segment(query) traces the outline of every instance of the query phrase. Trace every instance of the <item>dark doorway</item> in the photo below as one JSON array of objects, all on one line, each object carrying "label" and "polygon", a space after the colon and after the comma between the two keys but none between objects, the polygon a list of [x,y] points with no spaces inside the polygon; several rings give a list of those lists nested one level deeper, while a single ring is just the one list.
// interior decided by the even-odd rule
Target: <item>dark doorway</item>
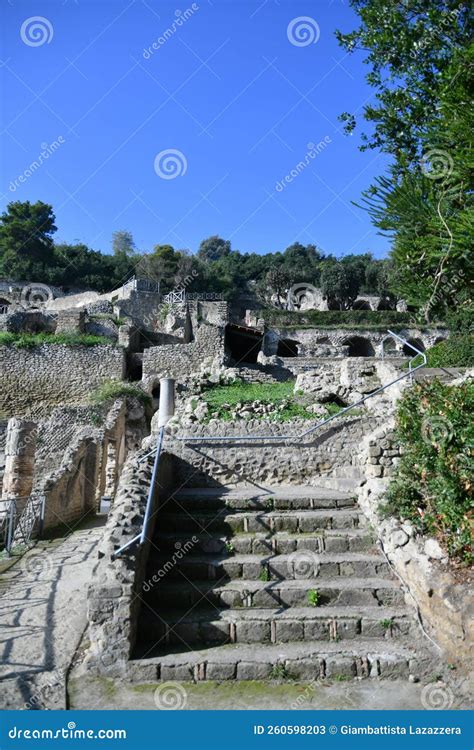
[{"label": "dark doorway", "polygon": [[140,381],[142,379],[143,367],[143,355],[140,353],[128,353],[127,358],[127,380],[134,382]]},{"label": "dark doorway", "polygon": [[342,344],[349,347],[348,356],[353,357],[371,357],[375,356],[375,352],[374,348],[369,340],[360,336],[354,336],[343,341]]},{"label": "dark doorway", "polygon": [[414,338],[410,338],[412,339],[407,339],[407,343],[403,346],[403,353],[406,355],[411,357],[416,356],[416,352],[409,346],[407,344],[411,344],[418,350],[421,352],[425,352],[425,348],[421,340]]},{"label": "dark doorway", "polygon": [[0,298],[0,314],[5,314],[9,311],[8,310],[10,303],[7,299]]},{"label": "dark doorway", "polygon": [[298,342],[288,339],[279,339],[278,342],[277,352],[277,356],[285,358],[298,356]]},{"label": "dark doorway", "polygon": [[244,363],[256,363],[258,354],[261,349],[263,334],[253,329],[235,325],[227,325],[225,331],[225,345],[226,351],[235,364]]}]

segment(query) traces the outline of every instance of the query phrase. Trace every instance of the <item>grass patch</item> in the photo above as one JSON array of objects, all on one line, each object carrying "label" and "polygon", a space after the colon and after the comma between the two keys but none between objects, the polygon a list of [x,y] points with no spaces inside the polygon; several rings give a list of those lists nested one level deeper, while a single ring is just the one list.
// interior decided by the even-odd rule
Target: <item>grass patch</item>
[{"label": "grass patch", "polygon": [[267,324],[294,327],[318,326],[323,327],[350,327],[359,326],[367,328],[373,326],[385,328],[388,326],[392,327],[396,325],[402,326],[413,325],[413,317],[411,313],[394,311],[348,310],[321,311],[317,310],[297,311],[280,310],[275,308],[267,308],[259,311],[259,317],[264,318]]},{"label": "grass patch", "polygon": [[459,386],[448,386],[436,380],[428,383],[420,383],[407,390],[399,403],[397,414],[397,437],[403,452],[387,494],[387,499],[381,508],[385,515],[410,520],[421,534],[436,536],[451,557],[466,564],[473,563],[471,530],[474,493],[474,425],[471,418],[474,408],[474,383],[467,382]]},{"label": "grass patch", "polygon": [[119,327],[126,324],[126,319],[115,316],[113,313],[97,313],[89,316],[93,320],[108,320],[114,323]]},{"label": "grass patch", "polygon": [[113,345],[109,338],[86,334],[67,333],[67,332],[57,334],[45,333],[30,334],[26,333],[20,333],[0,332],[0,346],[14,346],[20,349],[27,349],[37,347],[45,344],[56,345],[64,345],[73,347],[78,346],[83,346],[90,347],[100,345]]},{"label": "grass patch", "polygon": [[[209,405],[209,419],[216,417],[223,421],[232,421],[231,409],[240,404],[244,405],[257,401],[267,405],[279,406],[291,399],[282,410],[264,416],[271,421],[282,422],[297,418],[308,419],[313,419],[314,415],[307,411],[306,407],[294,400],[293,390],[295,381],[291,380],[285,382],[271,383],[249,383],[241,381],[237,381],[225,386],[216,385],[203,393],[202,397]],[[261,418],[261,415],[254,415],[254,418]]]},{"label": "grass patch", "polygon": [[102,404],[116,399],[122,397],[131,397],[136,398],[144,404],[151,404],[151,397],[139,387],[130,383],[114,380],[110,380],[105,382],[94,391],[90,397],[91,402],[95,404]]}]

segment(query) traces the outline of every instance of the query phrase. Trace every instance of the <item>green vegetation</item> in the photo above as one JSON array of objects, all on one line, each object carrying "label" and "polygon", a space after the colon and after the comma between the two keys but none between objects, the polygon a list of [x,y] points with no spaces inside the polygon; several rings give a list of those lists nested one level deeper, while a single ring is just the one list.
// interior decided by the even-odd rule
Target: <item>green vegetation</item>
[{"label": "green vegetation", "polygon": [[284,664],[280,663],[276,663],[278,664],[273,665],[269,675],[270,679],[279,680],[284,680],[291,679],[291,676]]},{"label": "green vegetation", "polygon": [[267,582],[271,580],[270,572],[269,571],[268,566],[264,565],[266,566],[262,566],[261,571],[259,575],[259,580],[263,582]]},{"label": "green vegetation", "polygon": [[229,407],[235,407],[239,404],[243,405],[257,401],[277,407],[283,405],[281,410],[265,415],[269,420],[282,422],[297,418],[310,419],[314,417],[303,405],[293,400],[294,380],[278,383],[248,383],[239,380],[225,386],[216,385],[203,393],[202,397],[209,405],[209,419],[216,417],[223,421],[229,421],[233,418]]},{"label": "green vegetation", "polygon": [[318,326],[342,328],[346,327],[352,329],[356,326],[360,326],[364,328],[379,327],[385,330],[387,327],[398,326],[403,327],[413,322],[413,314],[391,310],[376,311],[366,310],[341,310],[321,311],[315,310],[301,311],[290,311],[273,308],[266,308],[258,314],[265,319],[267,325],[301,328],[313,326]]},{"label": "green vegetation", "polygon": [[[454,335],[430,348],[426,351],[427,361],[427,366],[435,368],[440,367],[474,367],[474,336],[471,334]],[[414,362],[415,366],[422,363],[421,357],[417,357]]]},{"label": "green vegetation", "polygon": [[127,323],[127,321],[123,318],[118,317],[111,313],[97,313],[90,316],[91,320],[109,320],[119,327]]},{"label": "green vegetation", "polygon": [[115,380],[110,380],[105,382],[92,393],[90,398],[92,403],[99,404],[113,400],[122,397],[131,397],[136,398],[145,404],[151,404],[151,397],[138,386],[126,382]]},{"label": "green vegetation", "polygon": [[[367,81],[374,89],[374,98],[363,108],[365,119],[371,124],[370,133],[362,136],[362,149],[377,149],[390,155],[391,159],[387,174],[380,177],[363,194],[363,203],[377,228],[393,239],[391,258],[393,265],[390,288],[419,309],[427,321],[460,305],[470,293],[471,270],[470,263],[474,232],[473,145],[472,73],[474,60],[473,25],[469,4],[461,0],[405,0],[402,4],[389,0],[350,0],[350,4],[359,18],[359,27],[348,33],[337,32],[337,38],[348,54],[362,49],[368,69]],[[355,115],[345,111],[341,117],[350,133],[356,126]]]},{"label": "green vegetation", "polygon": [[411,520],[420,533],[435,535],[453,559],[469,563],[473,561],[471,532],[474,485],[472,478],[474,474],[474,426],[472,420],[474,405],[474,383],[467,382],[459,386],[444,385],[437,380],[426,384],[418,384],[406,391],[399,405],[397,416],[397,434],[403,453],[395,475],[389,488],[388,497],[382,509],[385,514]]},{"label": "green vegetation", "polygon": [[393,626],[393,618],[385,618],[387,619],[382,619],[379,623],[384,630],[391,630]]},{"label": "green vegetation", "polygon": [[310,589],[307,593],[307,600],[309,605],[316,607],[320,604],[320,595],[318,591],[314,589]]},{"label": "green vegetation", "polygon": [[4,345],[8,346],[12,345],[18,348],[33,348],[45,344],[75,346],[85,346],[89,347],[99,345],[114,345],[107,337],[84,334],[67,333],[67,332],[57,334],[43,333],[32,334],[24,333],[18,333],[0,332],[0,345]]}]

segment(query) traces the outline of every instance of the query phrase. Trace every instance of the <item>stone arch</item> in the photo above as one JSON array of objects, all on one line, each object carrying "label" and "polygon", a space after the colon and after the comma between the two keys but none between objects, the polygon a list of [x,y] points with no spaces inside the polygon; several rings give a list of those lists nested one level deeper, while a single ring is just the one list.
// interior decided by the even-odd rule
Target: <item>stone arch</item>
[{"label": "stone arch", "polygon": [[371,342],[368,338],[361,336],[354,336],[344,339],[341,343],[348,347],[348,357],[371,357],[375,356],[375,350]]},{"label": "stone arch", "polygon": [[392,337],[387,337],[382,343],[382,350],[385,356],[396,356],[398,353],[396,340]]},{"label": "stone arch", "polygon": [[352,307],[353,310],[371,310],[371,306],[369,301],[368,300],[360,299],[356,299],[353,304]]},{"label": "stone arch", "polygon": [[382,297],[381,297],[378,302],[376,308],[377,311],[382,311],[393,310],[394,306],[388,298]]},{"label": "stone arch", "polygon": [[11,301],[5,298],[1,297],[0,298],[0,314],[6,314],[8,311],[10,304],[11,306]]},{"label": "stone arch", "polygon": [[416,355],[416,351],[415,353],[407,344],[413,344],[412,345],[421,352],[425,352],[425,347],[421,339],[417,338],[407,338],[407,343],[406,345],[405,343],[402,350],[405,355],[412,357]]}]

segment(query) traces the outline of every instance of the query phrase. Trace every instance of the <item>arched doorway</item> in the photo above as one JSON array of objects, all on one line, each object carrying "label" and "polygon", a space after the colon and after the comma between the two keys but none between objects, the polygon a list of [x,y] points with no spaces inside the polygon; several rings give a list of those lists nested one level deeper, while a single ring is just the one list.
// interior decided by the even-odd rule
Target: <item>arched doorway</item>
[{"label": "arched doorway", "polygon": [[225,348],[227,353],[236,365],[241,362],[248,363],[256,363],[258,354],[261,349],[263,334],[258,330],[234,324],[227,324],[225,331]]},{"label": "arched doorway", "polygon": [[10,301],[0,297],[0,314],[7,314],[10,305]]},{"label": "arched doorway", "polygon": [[354,336],[343,340],[342,344],[348,347],[348,357],[371,357],[375,356],[375,350],[369,339],[361,336]]},{"label": "arched doorway", "polygon": [[395,339],[393,337],[389,337],[384,340],[382,344],[383,352],[385,356],[397,356],[398,353]]}]

